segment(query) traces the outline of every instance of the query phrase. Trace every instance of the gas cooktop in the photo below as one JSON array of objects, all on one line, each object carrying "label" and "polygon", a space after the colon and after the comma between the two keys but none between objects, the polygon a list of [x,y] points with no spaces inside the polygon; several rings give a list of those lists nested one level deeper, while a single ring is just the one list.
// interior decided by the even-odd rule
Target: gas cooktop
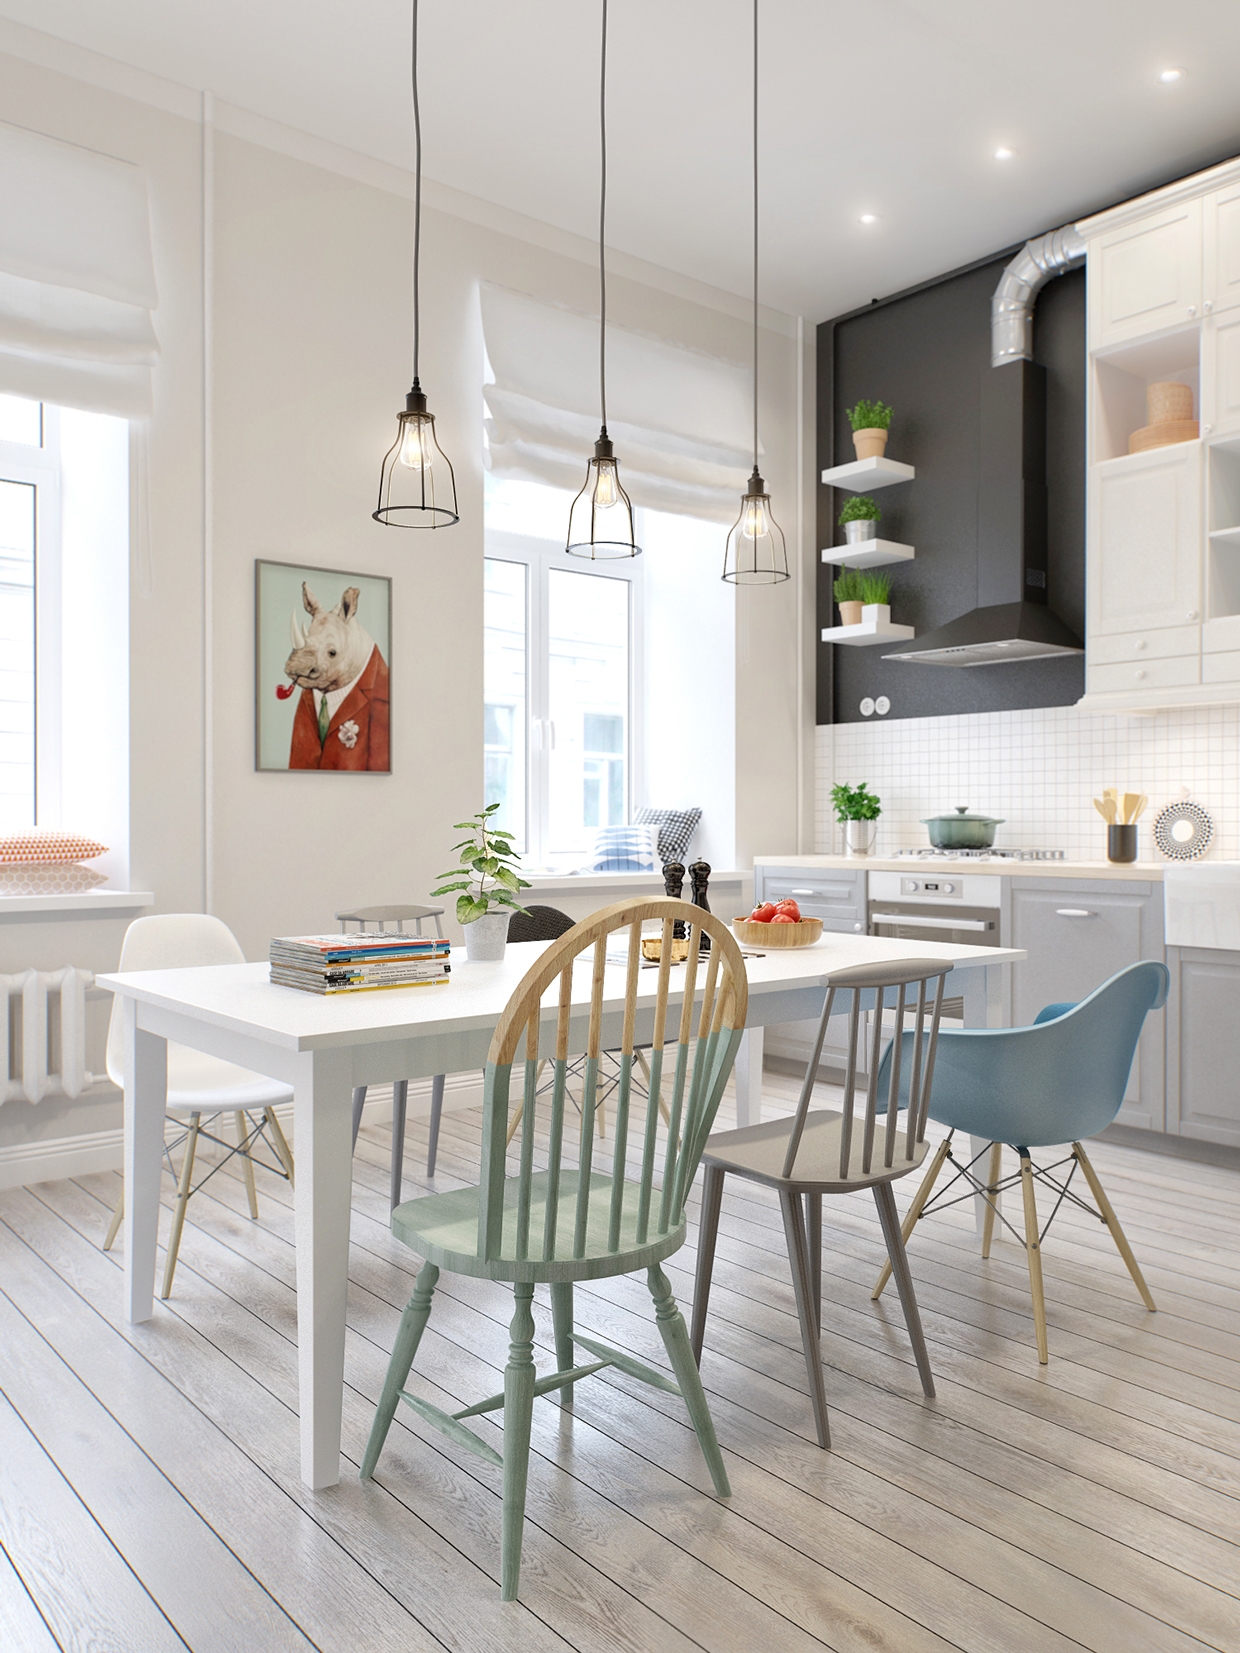
[{"label": "gas cooktop", "polygon": [[1016,861],[1060,861],[1066,859],[1066,853],[1062,850],[993,848],[981,849],[943,849],[927,847],[896,850],[893,858],[915,860],[958,860],[981,861],[997,860]]}]

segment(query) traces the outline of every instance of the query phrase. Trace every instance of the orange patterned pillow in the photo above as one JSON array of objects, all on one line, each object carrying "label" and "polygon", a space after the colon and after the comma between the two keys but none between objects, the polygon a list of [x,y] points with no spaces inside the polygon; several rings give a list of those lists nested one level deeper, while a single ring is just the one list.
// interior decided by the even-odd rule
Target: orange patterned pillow
[{"label": "orange patterned pillow", "polygon": [[32,828],[0,839],[0,865],[11,864],[74,862],[92,859],[107,852],[107,846],[78,834],[61,831]]},{"label": "orange patterned pillow", "polygon": [[41,863],[0,863],[0,896],[31,896],[80,894],[108,881],[105,875],[93,868],[64,862],[45,862]]}]

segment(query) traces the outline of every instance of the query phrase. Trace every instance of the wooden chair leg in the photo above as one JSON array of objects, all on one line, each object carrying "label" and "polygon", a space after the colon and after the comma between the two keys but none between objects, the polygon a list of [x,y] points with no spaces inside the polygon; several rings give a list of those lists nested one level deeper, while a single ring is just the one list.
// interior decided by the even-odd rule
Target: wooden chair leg
[{"label": "wooden chair leg", "polygon": [[161,1297],[164,1301],[170,1296],[191,1185],[196,1143],[201,1115],[197,1112],[191,1114],[186,1140],[172,1227],[170,1235]]},{"label": "wooden chair leg", "polygon": [[647,1269],[648,1284],[655,1307],[658,1328],[692,1422],[718,1497],[731,1496],[730,1483],[683,1317],[675,1302],[670,1285],[662,1268],[656,1264]]},{"label": "wooden chair leg", "polygon": [[355,1149],[362,1119],[363,1109],[367,1092],[367,1086],[359,1086],[354,1089],[352,1095],[352,1144]]},{"label": "wooden chair leg", "polygon": [[[572,1370],[574,1363],[573,1318],[573,1282],[552,1282],[551,1289],[553,1325],[558,1371]],[[560,1406],[571,1408],[573,1403],[574,1384],[565,1384],[560,1391]]]},{"label": "wooden chair leg", "polygon": [[984,1219],[981,1255],[984,1261],[989,1258],[993,1236],[995,1217],[995,1208],[994,1201],[997,1197],[996,1188],[1000,1179],[1002,1144],[996,1140],[991,1146],[987,1183],[989,1193]]},{"label": "wooden chair leg", "polygon": [[407,1105],[408,1082],[404,1080],[394,1081],[391,1140],[390,1207],[394,1210],[401,1198]]},{"label": "wooden chair leg", "polygon": [[818,1443],[824,1450],[831,1446],[818,1330],[814,1321],[811,1277],[799,1195],[785,1188],[780,1190],[780,1200],[805,1358]]},{"label": "wooden chair leg", "polygon": [[[906,1244],[917,1221],[928,1199],[949,1151],[953,1133],[949,1132],[948,1136],[940,1143],[921,1185],[906,1215],[901,1228],[902,1241]],[[872,1300],[877,1301],[891,1276],[890,1256],[884,1264],[871,1295]]]},{"label": "wooden chair leg", "polygon": [[1040,1249],[1040,1239],[1031,1162],[1027,1151],[1021,1151],[1020,1159],[1025,1225],[1025,1241],[1028,1261],[1039,1363],[1048,1363],[1048,1349]]},{"label": "wooden chair leg", "polygon": [[925,1395],[933,1399],[935,1390],[925,1339],[903,1242],[894,1196],[890,1183],[873,1184],[873,1191],[905,1320]]},{"label": "wooden chair leg", "polygon": [[822,1194],[806,1193],[805,1200],[807,1243],[816,1327],[821,1335],[822,1319],[821,1305],[822,1299]]},{"label": "wooden chair leg", "polygon": [[295,1187],[295,1172],[293,1154],[273,1108],[269,1107],[265,1111],[266,1120],[276,1152],[283,1164],[291,1187]]},{"label": "wooden chair leg", "polygon": [[504,1384],[503,1495],[501,1550],[501,1599],[510,1601],[517,1598],[524,1523],[535,1379],[533,1352],[534,1323],[531,1311],[534,1284],[519,1282],[514,1285],[515,1308],[510,1327],[510,1344]]},{"label": "wooden chair leg", "polygon": [[725,1175],[722,1167],[709,1164],[705,1167],[699,1221],[697,1259],[690,1343],[695,1362],[700,1363]]},{"label": "wooden chair leg", "polygon": [[523,1097],[517,1104],[509,1123],[504,1146],[509,1146],[523,1118],[524,1102]]},{"label": "wooden chair leg", "polygon": [[446,1075],[440,1074],[432,1077],[432,1100],[428,1143],[427,1176],[433,1178],[436,1163]]},{"label": "wooden chair leg", "polygon": [[101,1249],[105,1252],[109,1251],[113,1245],[123,1219],[125,1206],[125,1195],[123,1184],[121,1194],[111,1219],[110,1225]]},{"label": "wooden chair leg", "polygon": [[432,1298],[439,1275],[438,1267],[424,1262],[417,1276],[412,1296],[403,1312],[360,1470],[360,1479],[367,1480],[372,1478],[388,1432],[431,1311]]},{"label": "wooden chair leg", "polygon": [[251,1218],[257,1220],[259,1214],[254,1175],[253,1162],[247,1141],[250,1131],[250,1122],[244,1110],[236,1110],[235,1117],[238,1145],[242,1162]]},{"label": "wooden chair leg", "polygon": [[1081,1144],[1077,1142],[1072,1145],[1074,1154],[1080,1164],[1098,1208],[1111,1235],[1147,1308],[1151,1311],[1156,1311],[1156,1305],[1140,1270],[1138,1264],[1099,1180]]}]

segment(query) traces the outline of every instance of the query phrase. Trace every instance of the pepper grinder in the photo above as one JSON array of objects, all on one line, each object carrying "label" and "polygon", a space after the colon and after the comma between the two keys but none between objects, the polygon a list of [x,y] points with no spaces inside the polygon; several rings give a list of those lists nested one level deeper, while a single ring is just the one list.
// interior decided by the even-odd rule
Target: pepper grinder
[{"label": "pepper grinder", "polygon": [[[663,871],[666,895],[673,899],[682,899],[683,885],[686,870],[683,864],[674,861],[664,864]],[[673,927],[673,938],[679,940],[685,939],[685,926],[683,921],[675,919]]]},{"label": "pepper grinder", "polygon": [[[711,910],[707,896],[708,881],[711,870],[710,864],[700,860],[688,866],[688,873],[692,883],[691,903],[709,914]],[[701,934],[701,951],[705,952],[710,950],[710,939],[704,930]]]}]

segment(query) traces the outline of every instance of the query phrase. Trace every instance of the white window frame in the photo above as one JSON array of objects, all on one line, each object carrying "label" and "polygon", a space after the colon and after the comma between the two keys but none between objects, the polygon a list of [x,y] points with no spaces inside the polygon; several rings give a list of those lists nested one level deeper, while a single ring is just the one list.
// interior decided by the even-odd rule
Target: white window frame
[{"label": "white window frame", "polygon": [[45,403],[41,408],[41,447],[0,440],[0,479],[35,486],[35,546],[34,569],[35,636],[35,822],[46,827],[61,826],[62,772],[62,619],[61,488],[59,408]]},{"label": "white window frame", "polygon": [[526,809],[524,861],[533,868],[546,867],[550,854],[550,752],[554,749],[555,729],[549,715],[549,571],[558,569],[575,574],[620,580],[629,584],[629,690],[626,765],[627,816],[632,817],[644,772],[644,585],[641,558],[606,560],[595,565],[566,555],[562,544],[503,530],[486,530],[484,556],[488,559],[526,565]]}]

